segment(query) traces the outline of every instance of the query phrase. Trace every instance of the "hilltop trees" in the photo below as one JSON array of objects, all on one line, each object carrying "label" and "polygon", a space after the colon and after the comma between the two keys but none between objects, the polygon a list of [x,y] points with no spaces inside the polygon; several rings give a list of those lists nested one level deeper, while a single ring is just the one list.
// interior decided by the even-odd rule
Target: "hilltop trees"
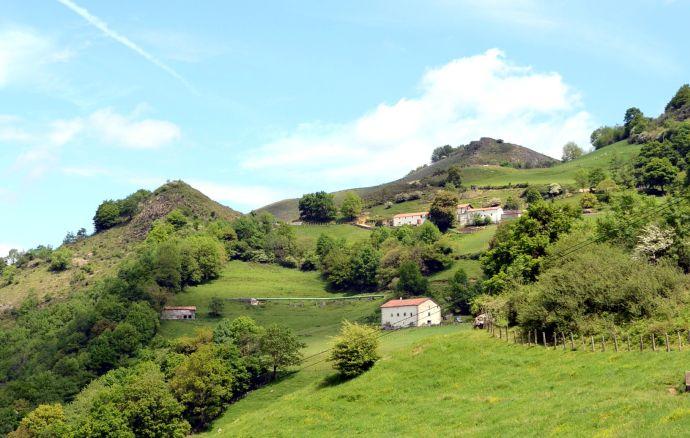
[{"label": "hilltop trees", "polygon": [[429,220],[437,226],[441,232],[444,232],[453,226],[456,217],[458,200],[457,196],[453,193],[444,190],[437,192],[437,193],[432,202],[429,212]]},{"label": "hilltop trees", "polygon": [[461,188],[462,184],[461,172],[459,167],[453,164],[447,171],[447,175],[445,183],[453,186],[456,188]]},{"label": "hilltop trees", "polygon": [[445,146],[438,147],[433,150],[431,158],[431,162],[434,163],[440,161],[440,160],[448,157],[453,152],[454,148],[449,145],[443,145]]},{"label": "hilltop trees", "polygon": [[356,193],[352,192],[348,192],[345,196],[342,203],[340,210],[341,214],[343,218],[348,220],[352,220],[356,218],[361,214],[363,206],[363,202],[361,198]]},{"label": "hilltop trees", "polygon": [[300,218],[306,221],[315,222],[328,222],[334,220],[337,214],[337,209],[335,205],[334,196],[323,191],[303,195],[299,202],[299,206]]},{"label": "hilltop trees", "polygon": [[668,103],[665,108],[666,111],[670,111],[677,110],[685,106],[690,104],[690,85],[684,83],[679,89],[672,99]]},{"label": "hilltop trees", "polygon": [[584,152],[583,149],[573,142],[569,142],[563,146],[563,150],[562,159],[563,162],[571,161],[578,158],[583,155]]},{"label": "hilltop trees", "polygon": [[120,224],[128,221],[138,212],[140,204],[148,198],[151,194],[149,191],[141,189],[120,200],[107,200],[102,202],[97,209],[93,219],[96,233],[101,232]]}]

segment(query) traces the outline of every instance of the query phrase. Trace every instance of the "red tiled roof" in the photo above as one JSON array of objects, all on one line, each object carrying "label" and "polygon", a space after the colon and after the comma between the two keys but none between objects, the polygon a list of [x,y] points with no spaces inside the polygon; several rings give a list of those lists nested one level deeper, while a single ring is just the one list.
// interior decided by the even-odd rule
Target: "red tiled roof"
[{"label": "red tiled roof", "polygon": [[165,311],[166,310],[187,310],[196,311],[196,306],[166,306],[162,309]]},{"label": "red tiled roof", "polygon": [[471,208],[467,211],[480,211],[497,210],[501,208],[502,207],[486,207],[484,208]]},{"label": "red tiled roof", "polygon": [[421,298],[407,299],[397,299],[391,300],[387,302],[380,306],[380,308],[398,307],[405,306],[418,306],[423,303],[432,299],[425,297]]},{"label": "red tiled roof", "polygon": [[472,205],[470,204],[459,204],[458,203],[457,208],[466,208],[470,207],[471,209]]},{"label": "red tiled roof", "polygon": [[405,213],[397,214],[392,217],[396,218],[403,217],[415,216],[424,215],[428,215],[428,212],[416,212],[412,213]]}]

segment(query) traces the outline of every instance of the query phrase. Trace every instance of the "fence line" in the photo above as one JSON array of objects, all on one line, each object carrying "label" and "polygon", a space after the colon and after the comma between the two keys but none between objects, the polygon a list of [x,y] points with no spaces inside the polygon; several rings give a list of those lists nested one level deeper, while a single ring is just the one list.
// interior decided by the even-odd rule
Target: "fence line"
[{"label": "fence line", "polygon": [[663,351],[668,352],[683,351],[683,347],[690,345],[690,329],[687,330],[687,344],[682,334],[685,330],[676,330],[674,337],[674,332],[659,334],[650,333],[637,335],[623,334],[612,332],[599,335],[556,332],[548,334],[544,330],[540,333],[536,330],[527,330],[516,328],[512,330],[507,325],[503,326],[489,322],[482,327],[486,332],[496,339],[518,345],[535,346],[541,346],[555,350],[560,349],[567,352],[569,339],[569,350],[574,351],[604,352],[613,350],[615,352],[631,352],[636,349],[632,347],[639,339],[639,351]]}]

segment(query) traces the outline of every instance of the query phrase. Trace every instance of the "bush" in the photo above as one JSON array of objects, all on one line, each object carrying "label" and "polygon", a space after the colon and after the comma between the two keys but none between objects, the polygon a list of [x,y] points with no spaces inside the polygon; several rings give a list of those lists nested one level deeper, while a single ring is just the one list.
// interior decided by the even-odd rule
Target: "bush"
[{"label": "bush", "polygon": [[399,280],[396,286],[396,290],[412,295],[420,295],[426,293],[428,290],[428,280],[422,276],[419,266],[415,263],[411,261],[407,261],[402,263],[398,271]]},{"label": "bush", "polygon": [[590,193],[584,193],[579,202],[582,209],[591,209],[595,208],[598,204],[598,201],[596,196]]},{"label": "bush", "polygon": [[429,220],[436,225],[441,232],[445,232],[454,225],[456,217],[457,211],[458,197],[453,193],[445,191],[438,191],[432,202],[429,213]]},{"label": "bush", "polygon": [[359,375],[371,368],[380,357],[377,351],[378,347],[378,331],[370,327],[345,321],[341,329],[340,333],[335,339],[329,357],[329,361],[333,362],[333,367],[343,376],[347,378],[351,378]]},{"label": "bush", "polygon": [[209,304],[209,317],[221,317],[223,313],[225,303],[223,299],[219,297],[211,297]]},{"label": "bush", "polygon": [[64,247],[60,248],[60,249],[53,251],[50,257],[50,262],[49,269],[52,271],[57,272],[66,270],[70,265],[72,257],[72,251]]},{"label": "bush", "polygon": [[334,195],[322,191],[303,195],[299,202],[300,219],[301,218],[306,221],[317,222],[328,222],[334,220],[337,214],[337,209],[334,200]]}]

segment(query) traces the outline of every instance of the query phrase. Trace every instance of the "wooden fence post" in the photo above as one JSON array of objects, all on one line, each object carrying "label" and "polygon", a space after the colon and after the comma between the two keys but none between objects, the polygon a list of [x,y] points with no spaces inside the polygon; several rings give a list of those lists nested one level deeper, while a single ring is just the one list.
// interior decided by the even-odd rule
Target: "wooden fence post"
[{"label": "wooden fence post", "polygon": [[678,339],[678,343],[679,351],[682,351],[682,340],[681,335],[679,330],[677,333]]},{"label": "wooden fence post", "polygon": [[591,339],[591,351],[593,352],[595,351],[594,342],[594,337],[592,334]]},{"label": "wooden fence post", "polygon": [[656,346],[655,335],[653,334],[651,335],[652,339],[652,343],[653,351],[656,351]]},{"label": "wooden fence post", "polygon": [[531,330],[527,332],[527,342],[528,346],[531,346]]},{"label": "wooden fence post", "polygon": [[557,344],[558,346],[557,339],[557,335],[555,331],[554,330],[553,337],[554,350],[557,349]]},{"label": "wooden fence post", "polygon": [[670,346],[668,333],[666,331],[665,335],[666,351],[669,352],[670,352]]},{"label": "wooden fence post", "polygon": [[538,341],[537,330],[534,330],[534,339],[533,337],[535,345],[536,346],[538,346]]},{"label": "wooden fence post", "polygon": [[575,350],[575,346],[574,339],[572,331],[570,334],[571,345],[571,349],[574,350]]},{"label": "wooden fence post", "polygon": [[605,337],[602,333],[601,339],[602,337],[602,352],[605,352],[606,351],[605,346]]},{"label": "wooden fence post", "polygon": [[542,331],[542,336],[543,344],[546,349],[547,346],[546,337],[545,332]]},{"label": "wooden fence post", "polygon": [[564,333],[561,333],[562,342],[563,348],[563,350],[566,350],[566,341]]},{"label": "wooden fence post", "polygon": [[644,336],[640,335],[640,351],[643,351],[643,337]]},{"label": "wooden fence post", "polygon": [[509,342],[509,329],[507,325],[506,328],[506,342]]},{"label": "wooden fence post", "polygon": [[618,352],[618,343],[616,334],[614,332],[613,336],[614,340],[614,346],[615,352]]}]

